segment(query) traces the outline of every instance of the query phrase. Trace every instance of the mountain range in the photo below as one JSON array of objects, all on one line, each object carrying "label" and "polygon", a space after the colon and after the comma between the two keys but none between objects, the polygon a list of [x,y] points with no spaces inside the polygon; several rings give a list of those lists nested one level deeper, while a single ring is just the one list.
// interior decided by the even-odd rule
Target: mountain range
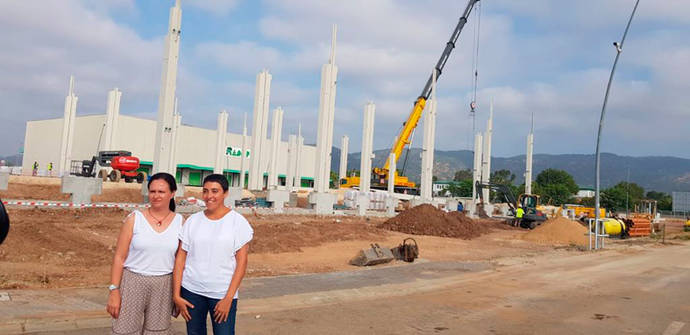
[{"label": "mountain range", "polygon": [[[690,192],[690,159],[664,156],[647,156],[641,157],[621,156],[610,153],[601,153],[601,188],[608,188],[622,181],[628,181],[640,185],[647,191],[651,190],[664,192],[683,191]],[[593,188],[595,176],[595,160],[593,154],[534,154],[533,159],[533,181],[541,171],[550,168],[564,170],[573,176],[577,184],[582,188]],[[468,150],[450,151],[438,151],[434,152],[434,175],[440,180],[451,180],[457,170],[471,169],[473,164],[473,152]],[[509,170],[516,176],[515,183],[520,184],[524,183],[525,155],[520,155],[509,157],[491,157],[491,170],[495,171],[503,169]],[[407,155],[407,160],[405,164],[405,151],[399,160],[397,165],[399,172],[405,165],[404,174],[414,181],[419,182],[421,167],[421,148],[412,148]],[[348,170],[359,170],[361,153],[350,153],[348,157]],[[390,150],[376,150],[372,167],[382,166]],[[331,169],[337,173],[340,162],[340,149],[333,147]]]}]

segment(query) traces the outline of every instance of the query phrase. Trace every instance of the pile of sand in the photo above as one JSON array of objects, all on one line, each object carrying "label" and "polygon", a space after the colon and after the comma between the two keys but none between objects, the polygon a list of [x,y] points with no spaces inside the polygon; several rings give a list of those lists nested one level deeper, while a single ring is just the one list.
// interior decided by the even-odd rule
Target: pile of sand
[{"label": "pile of sand", "polygon": [[583,226],[579,223],[560,216],[559,217],[548,220],[533,230],[523,235],[524,240],[548,244],[573,244],[583,246],[588,244],[587,233],[587,228]]},{"label": "pile of sand", "polygon": [[378,225],[378,228],[416,235],[426,235],[467,239],[472,239],[490,231],[488,227],[467,217],[463,213],[455,211],[447,213],[438,209],[432,205],[424,204],[404,211],[398,215]]}]

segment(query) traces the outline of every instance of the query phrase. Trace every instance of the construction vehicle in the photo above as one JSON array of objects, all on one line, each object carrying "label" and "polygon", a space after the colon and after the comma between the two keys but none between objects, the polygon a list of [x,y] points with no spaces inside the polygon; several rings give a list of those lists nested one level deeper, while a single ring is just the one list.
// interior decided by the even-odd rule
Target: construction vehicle
[{"label": "construction vehicle", "polygon": [[133,156],[130,151],[121,151],[100,151],[97,156],[93,156],[91,160],[73,161],[72,160],[70,174],[85,177],[97,177],[105,181],[109,180],[113,182],[119,182],[122,178],[128,183],[135,181],[138,183],[142,183],[147,180],[147,174],[143,171],[137,171],[140,166],[140,162],[139,158]]},{"label": "construction vehicle", "polygon": [[478,181],[476,184],[476,192],[480,200],[480,204],[484,204],[483,194],[482,190],[487,189],[495,191],[500,194],[508,205],[512,216],[512,220],[516,222],[517,208],[520,207],[524,210],[523,218],[518,222],[520,227],[533,229],[548,219],[547,217],[542,211],[536,208],[540,206],[540,198],[538,195],[528,194],[522,194],[516,199],[511,189],[508,185],[491,183],[482,183]]},{"label": "construction vehicle", "polygon": [[[421,94],[416,100],[407,120],[403,123],[402,128],[396,138],[390,153],[395,155],[396,162],[398,161],[405,147],[411,143],[411,136],[418,123],[422,115],[425,105],[431,94],[434,74],[432,72]],[[387,189],[388,178],[394,178],[394,191],[397,193],[418,194],[418,190],[415,183],[408,180],[406,176],[399,175],[397,171],[389,171],[389,161],[387,158],[383,168],[375,167],[372,172],[370,186],[374,189]],[[472,9],[480,0],[469,0],[467,6],[453,32],[442,54],[435,67],[436,79],[440,76],[445,65],[451,53],[455,47],[460,34],[467,21]],[[360,177],[356,176],[343,178],[340,182],[340,187],[345,188],[349,188],[358,187],[360,183]]]},{"label": "construction vehicle", "polygon": [[[595,207],[587,207],[582,205],[576,204],[564,204],[561,208],[566,211],[565,215],[570,216],[577,219],[588,218],[595,219]],[[606,217],[606,211],[604,208],[600,208],[600,218]]]}]

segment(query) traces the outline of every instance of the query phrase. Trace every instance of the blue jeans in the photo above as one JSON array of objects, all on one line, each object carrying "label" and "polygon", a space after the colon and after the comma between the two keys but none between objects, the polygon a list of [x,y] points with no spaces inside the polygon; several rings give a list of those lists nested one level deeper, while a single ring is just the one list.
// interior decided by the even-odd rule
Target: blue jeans
[{"label": "blue jeans", "polygon": [[207,316],[210,312],[213,331],[214,335],[235,335],[235,326],[237,307],[237,299],[233,299],[226,322],[216,323],[213,319],[214,309],[216,305],[220,300],[211,298],[196,294],[182,287],[181,290],[181,297],[190,302],[195,308],[188,308],[191,319],[186,323],[187,335],[207,335],[207,326],[206,322]]}]

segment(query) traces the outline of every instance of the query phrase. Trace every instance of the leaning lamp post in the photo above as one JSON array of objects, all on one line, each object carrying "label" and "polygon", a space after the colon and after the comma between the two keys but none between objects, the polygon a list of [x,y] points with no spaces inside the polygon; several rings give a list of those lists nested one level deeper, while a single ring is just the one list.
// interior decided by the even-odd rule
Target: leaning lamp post
[{"label": "leaning lamp post", "polygon": [[600,119],[596,143],[595,166],[595,229],[598,233],[594,240],[598,241],[599,235],[598,229],[600,217],[600,143],[605,113],[609,95],[617,64],[623,49],[623,45],[630,27],[632,21],[638,7],[640,0],[637,0],[634,7],[626,27],[622,38],[620,42],[614,42],[613,44],[616,49],[616,55],[608,82],[603,104]]}]

